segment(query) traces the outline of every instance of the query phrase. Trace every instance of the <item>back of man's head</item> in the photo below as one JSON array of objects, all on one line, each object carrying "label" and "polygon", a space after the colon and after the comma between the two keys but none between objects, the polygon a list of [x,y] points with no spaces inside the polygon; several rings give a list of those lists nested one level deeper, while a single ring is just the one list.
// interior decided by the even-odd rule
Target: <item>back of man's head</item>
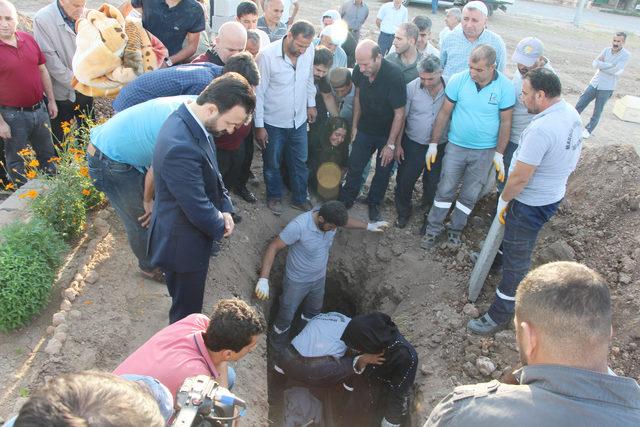
[{"label": "back of man's head", "polygon": [[211,316],[209,325],[204,336],[204,341],[207,348],[212,351],[217,352],[225,350],[230,350],[234,352],[239,353],[242,349],[251,344],[253,338],[263,333],[266,328],[266,323],[262,315],[247,303],[237,298],[231,299],[223,299],[218,302],[214,308]]},{"label": "back of man's head", "polygon": [[87,371],[81,373],[61,375],[48,382],[45,386],[36,391],[22,407],[15,422],[15,427],[40,427],[44,426],[61,427],[110,427],[114,426],[129,427],[147,426],[152,427],[163,427],[165,422],[160,412],[158,404],[149,391],[144,386],[132,381],[128,381],[108,373]]},{"label": "back of man's head", "polygon": [[608,347],[610,341],[612,321],[612,309],[608,286],[600,275],[586,266],[573,262],[554,262],[539,267],[529,273],[518,286],[515,305],[516,327],[519,337],[518,342],[522,350],[523,321],[536,332],[543,358],[576,367],[590,367],[598,364],[606,366]]},{"label": "back of man's head", "polygon": [[252,55],[248,52],[240,52],[230,57],[227,61],[223,69],[223,73],[232,72],[236,72],[245,78],[251,86],[258,86],[260,79],[259,69]]},{"label": "back of man's head", "polygon": [[224,113],[229,110],[237,106],[243,107],[247,114],[252,113],[255,108],[256,99],[254,91],[245,77],[235,72],[228,72],[213,80],[203,91],[196,100],[197,105],[203,105],[208,103],[215,104],[220,114]]},{"label": "back of man's head", "polygon": [[330,68],[333,63],[333,54],[328,48],[324,46],[319,45],[315,47],[314,56],[314,65],[323,65]]},{"label": "back of man's head", "polygon": [[329,80],[331,87],[335,89],[344,87],[351,83],[351,72],[348,68],[344,67],[339,67],[331,70],[329,74]]},{"label": "back of man's head", "polygon": [[497,55],[495,49],[491,46],[487,44],[481,44],[473,49],[470,55],[470,61],[474,63],[478,63],[483,62],[486,66],[490,66],[496,64]]}]

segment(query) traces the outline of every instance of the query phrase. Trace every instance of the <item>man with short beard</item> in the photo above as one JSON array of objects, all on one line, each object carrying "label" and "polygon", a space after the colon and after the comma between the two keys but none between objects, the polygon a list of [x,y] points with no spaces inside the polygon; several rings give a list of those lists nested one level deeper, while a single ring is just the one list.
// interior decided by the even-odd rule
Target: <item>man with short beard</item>
[{"label": "man with short beard", "polygon": [[585,266],[574,262],[556,262],[541,266],[528,274],[522,282],[516,294],[514,323],[517,344],[523,366],[502,382],[494,380],[488,383],[459,386],[436,406],[424,426],[469,426],[482,427],[505,426],[533,427],[546,426],[640,426],[640,388],[633,378],[618,376],[607,366],[612,333],[612,305],[608,286],[602,276]]},{"label": "man with short beard", "polygon": [[198,97],[196,101],[183,104],[165,121],[158,136],[152,163],[155,187],[155,196],[149,234],[148,248],[152,265],[162,268],[172,302],[169,318],[171,324],[193,313],[201,312],[209,259],[213,241],[230,236],[234,228],[234,222],[232,218],[233,206],[218,170],[213,137],[232,133],[248,120],[255,107],[255,93],[245,78],[236,73],[228,73],[213,81]]},{"label": "man with short beard", "polygon": [[284,5],[282,0],[265,0],[263,4],[264,15],[257,20],[257,28],[263,31],[268,35],[271,42],[282,39],[287,33],[287,25],[280,21],[282,14],[283,16]]},{"label": "man with short beard", "polygon": [[386,59],[400,68],[403,74],[405,85],[418,78],[417,65],[420,59],[417,50],[416,46],[418,35],[418,27],[412,23],[405,23],[400,25],[396,31],[393,42],[394,52],[391,52],[384,57]]}]

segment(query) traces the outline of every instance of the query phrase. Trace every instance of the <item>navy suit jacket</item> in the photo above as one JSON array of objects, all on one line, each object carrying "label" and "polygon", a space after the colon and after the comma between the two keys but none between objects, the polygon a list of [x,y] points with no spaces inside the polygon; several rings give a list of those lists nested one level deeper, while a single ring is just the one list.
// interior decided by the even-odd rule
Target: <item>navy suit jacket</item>
[{"label": "navy suit jacket", "polygon": [[211,250],[212,241],[222,239],[224,232],[224,223],[222,212],[233,212],[233,206],[218,169],[214,148],[202,129],[185,105],[181,105],[175,112],[170,115],[161,128],[156,144],[152,163],[154,176],[155,197],[149,235],[148,250],[151,256],[151,263],[166,270],[178,272],[190,272],[207,269]]}]

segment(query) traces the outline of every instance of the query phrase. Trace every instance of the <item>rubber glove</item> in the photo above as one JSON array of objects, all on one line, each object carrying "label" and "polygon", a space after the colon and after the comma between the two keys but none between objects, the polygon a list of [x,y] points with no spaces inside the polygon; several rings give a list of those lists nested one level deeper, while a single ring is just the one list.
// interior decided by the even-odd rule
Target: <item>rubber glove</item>
[{"label": "rubber glove", "polygon": [[433,163],[435,163],[437,156],[437,144],[433,143],[430,143],[428,147],[428,151],[427,151],[425,160],[426,162],[426,167],[428,171],[431,171],[431,167]]},{"label": "rubber glove", "polygon": [[367,230],[373,232],[383,232],[384,230],[385,229],[389,227],[389,223],[386,221],[378,221],[376,222],[367,224]]},{"label": "rubber glove", "polygon": [[503,158],[503,154],[501,154],[497,152],[495,152],[493,162],[497,172],[498,172],[498,179],[500,182],[504,182],[505,174],[505,170]]},{"label": "rubber glove", "polygon": [[268,300],[269,298],[269,282],[267,278],[259,278],[255,288],[255,293],[258,299],[263,300]]},{"label": "rubber glove", "polygon": [[497,213],[500,223],[504,225],[505,223],[505,219],[509,202],[503,200],[502,196],[500,196],[498,201],[497,208]]}]

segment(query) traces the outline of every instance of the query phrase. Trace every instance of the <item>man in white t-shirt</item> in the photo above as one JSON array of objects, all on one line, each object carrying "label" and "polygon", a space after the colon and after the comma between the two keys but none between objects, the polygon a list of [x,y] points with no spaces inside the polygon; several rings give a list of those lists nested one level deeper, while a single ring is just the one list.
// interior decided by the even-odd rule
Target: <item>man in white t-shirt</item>
[{"label": "man in white t-shirt", "polygon": [[523,80],[521,99],[530,112],[536,115],[523,132],[511,166],[508,180],[498,202],[497,213],[505,227],[503,243],[503,273],[501,282],[496,291],[497,296],[487,313],[477,319],[470,320],[467,327],[471,332],[482,335],[491,335],[508,326],[514,311],[515,294],[520,281],[526,276],[531,264],[531,257],[539,232],[544,225],[556,212],[565,194],[568,178],[575,168],[580,156],[582,144],[582,127],[580,117],[575,108],[561,98],[561,82],[553,71],[543,68],[538,68],[527,73]]},{"label": "man in white t-shirt", "polygon": [[376,26],[381,30],[378,38],[378,42],[383,58],[388,52],[392,45],[396,31],[400,24],[408,22],[408,9],[402,4],[402,0],[392,0],[394,1],[383,4],[379,9],[376,20]]}]

